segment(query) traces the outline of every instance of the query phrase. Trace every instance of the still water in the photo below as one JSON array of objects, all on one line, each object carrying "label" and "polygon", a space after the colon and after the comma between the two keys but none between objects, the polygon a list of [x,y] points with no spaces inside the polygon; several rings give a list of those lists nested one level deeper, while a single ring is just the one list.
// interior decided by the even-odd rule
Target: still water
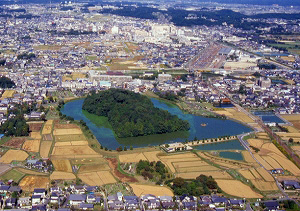
[{"label": "still water", "polygon": [[[153,135],[140,137],[128,138],[116,138],[112,130],[98,123],[92,118],[89,119],[82,110],[82,106],[84,99],[75,100],[65,104],[61,111],[64,114],[72,117],[76,120],[81,120],[85,121],[90,130],[91,130],[101,145],[113,150],[120,146],[126,146],[141,147],[159,145],[159,144],[176,142],[188,140],[193,140],[196,136],[198,140],[209,138],[216,138],[220,136],[231,135],[237,135],[243,133],[250,132],[252,129],[236,122],[229,120],[224,120],[212,118],[207,118],[184,113],[176,106],[167,104],[152,97],[151,101],[153,102],[154,106],[170,112],[171,114],[176,115],[180,118],[189,121],[190,125],[190,131]],[[201,124],[206,124],[206,126],[201,126]]]}]

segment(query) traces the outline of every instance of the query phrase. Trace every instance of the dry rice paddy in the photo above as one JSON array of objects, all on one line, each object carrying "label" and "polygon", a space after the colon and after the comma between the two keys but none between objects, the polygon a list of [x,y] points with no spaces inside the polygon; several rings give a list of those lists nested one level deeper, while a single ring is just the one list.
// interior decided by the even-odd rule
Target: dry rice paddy
[{"label": "dry rice paddy", "polygon": [[64,129],[54,129],[53,133],[55,136],[66,135],[81,135],[82,133],[81,129],[79,128],[69,128],[71,129],[66,128]]},{"label": "dry rice paddy", "polygon": [[15,160],[18,161],[24,161],[28,156],[28,155],[25,151],[19,150],[9,150],[0,158],[0,162],[3,163],[8,163],[6,164],[10,163]]},{"label": "dry rice paddy", "polygon": [[99,157],[103,157],[97,153],[92,149],[88,146],[58,146],[60,147],[55,146],[52,152],[52,156],[59,156],[67,158],[71,158],[88,157],[94,157],[92,156]]},{"label": "dry rice paddy", "polygon": [[75,180],[76,178],[76,177],[73,173],[69,172],[55,171],[50,175],[50,179],[53,180]]},{"label": "dry rice paddy", "polygon": [[47,120],[47,121],[44,125],[42,132],[42,135],[49,134],[51,134],[52,130],[53,122],[53,120]]},{"label": "dry rice paddy", "polygon": [[102,185],[107,184],[114,183],[118,182],[116,180],[113,176],[109,171],[96,171],[98,172],[94,172],[82,173],[78,174],[78,177],[85,183],[89,185]]},{"label": "dry rice paddy", "polygon": [[208,171],[196,172],[180,173],[177,174],[177,177],[181,177],[185,179],[194,179],[202,174],[207,176],[211,176],[215,179],[232,179],[232,177],[225,171],[217,170],[219,171]]},{"label": "dry rice paddy", "polygon": [[248,186],[239,181],[235,180],[228,180],[216,179],[216,181],[220,188],[225,192],[230,195],[237,196],[243,198],[262,198],[264,197],[260,194],[254,191]]},{"label": "dry rice paddy", "polygon": [[26,176],[21,180],[19,184],[22,189],[22,190],[31,192],[35,189],[33,188],[47,188],[49,185],[49,179],[48,177],[38,176]]},{"label": "dry rice paddy", "polygon": [[40,156],[43,158],[48,158],[50,150],[52,145],[52,141],[42,141],[41,143],[40,152]]},{"label": "dry rice paddy", "polygon": [[26,140],[23,145],[22,148],[23,149],[27,151],[34,152],[39,152],[40,144],[40,140]]},{"label": "dry rice paddy", "polygon": [[130,185],[132,188],[135,195],[138,196],[144,195],[150,193],[156,196],[161,196],[165,195],[172,196],[174,195],[172,191],[168,188],[166,187],[156,186],[148,185],[134,184],[130,184]]},{"label": "dry rice paddy", "polygon": [[57,142],[59,141],[61,142],[68,141],[66,142],[71,141],[79,141],[86,140],[85,136],[83,134],[75,135],[70,134],[68,135],[59,135],[55,136],[55,141],[57,141]]},{"label": "dry rice paddy", "polygon": [[99,164],[85,165],[84,165],[80,167],[79,172],[80,173],[84,173],[98,171],[105,171],[110,170],[110,167],[107,165],[109,164],[103,163]]},{"label": "dry rice paddy", "polygon": [[242,112],[235,108],[226,108],[222,111],[214,111],[217,113],[221,115],[224,115],[237,120],[245,123],[254,123],[254,121],[246,114]]},{"label": "dry rice paddy", "polygon": [[1,99],[8,98],[12,98],[13,96],[16,92],[15,90],[5,90],[0,99],[3,100]]},{"label": "dry rice paddy", "polygon": [[88,141],[74,141],[68,142],[70,141],[66,141],[64,142],[57,142],[55,143],[55,147],[64,146],[75,146],[88,145]]},{"label": "dry rice paddy", "polygon": [[52,162],[56,171],[68,172],[72,172],[72,167],[69,160],[66,160],[60,159],[58,160],[52,160]]},{"label": "dry rice paddy", "polygon": [[31,132],[30,135],[31,138],[36,139],[41,139],[42,137],[40,133],[41,132]]}]

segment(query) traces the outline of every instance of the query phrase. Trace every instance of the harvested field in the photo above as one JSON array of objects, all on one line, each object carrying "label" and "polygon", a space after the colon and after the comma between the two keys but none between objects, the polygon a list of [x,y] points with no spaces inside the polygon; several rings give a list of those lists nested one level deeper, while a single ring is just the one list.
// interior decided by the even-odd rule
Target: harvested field
[{"label": "harvested field", "polygon": [[79,128],[73,128],[69,129],[54,129],[53,134],[54,135],[56,136],[61,135],[81,135],[82,133],[81,129]]},{"label": "harvested field", "polygon": [[76,177],[73,173],[69,172],[55,171],[50,175],[50,180],[75,180],[76,178]]},{"label": "harvested field", "polygon": [[278,189],[277,184],[276,186],[276,182],[268,182],[261,180],[251,180],[252,184],[258,189],[261,191],[277,191]]},{"label": "harvested field", "polygon": [[43,125],[43,122],[29,122],[27,123],[29,126],[30,131],[35,132],[40,132]]},{"label": "harvested field", "polygon": [[214,166],[206,165],[204,166],[188,167],[177,168],[175,165],[175,167],[178,173],[196,172],[207,171],[216,171],[220,170],[220,169]]},{"label": "harvested field", "polygon": [[13,180],[13,181],[18,183],[23,176],[24,176],[26,175],[22,173],[15,169],[13,169],[0,176],[1,180]]},{"label": "harvested field", "polygon": [[57,142],[55,143],[55,147],[64,146],[81,146],[85,145],[86,146],[88,145],[88,141],[75,141],[69,142],[65,141],[67,142]]},{"label": "harvested field", "polygon": [[12,98],[13,96],[16,92],[15,90],[5,90],[0,99],[2,100],[3,99],[8,98]]},{"label": "harvested field", "polygon": [[269,156],[262,156],[262,157],[266,162],[270,164],[270,167],[271,165],[273,169],[280,168],[282,168],[282,166],[275,160],[271,157]]},{"label": "harvested field", "polygon": [[287,128],[290,133],[299,133],[299,130],[296,128],[292,126],[285,126],[283,127]]},{"label": "harvested field", "polygon": [[265,140],[259,139],[248,139],[247,142],[252,146],[260,149],[262,145],[263,145]]},{"label": "harvested field", "polygon": [[26,138],[13,138],[11,139],[7,142],[3,145],[5,146],[15,148],[20,149],[25,141],[26,141]]},{"label": "harvested field", "polygon": [[97,153],[88,146],[62,146],[60,147],[54,147],[52,154],[53,155],[57,155],[66,156],[75,157],[73,158],[80,157],[82,155],[93,155],[102,156],[97,154],[99,153]]},{"label": "harvested field", "polygon": [[53,122],[53,120],[47,120],[47,121],[44,125],[42,132],[42,135],[49,134],[51,134],[52,130]]},{"label": "harvested field", "polygon": [[31,138],[36,139],[42,139],[42,137],[40,133],[41,132],[31,132],[30,135]]},{"label": "harvested field", "polygon": [[256,154],[254,154],[254,157],[268,170],[272,170],[273,168],[270,164],[265,161],[260,155]]},{"label": "harvested field", "polygon": [[261,167],[262,168],[257,168],[256,170],[261,176],[265,181],[269,182],[273,182],[274,180],[274,179],[271,174]]},{"label": "harvested field", "polygon": [[236,196],[242,198],[263,198],[263,196],[258,193],[257,193],[254,191],[248,186],[239,181],[235,180],[228,180],[216,179],[216,181],[220,188],[225,192],[230,195]]},{"label": "harvested field", "polygon": [[289,121],[300,121],[300,115],[299,114],[296,114],[292,115],[282,115],[280,116]]},{"label": "harvested field", "polygon": [[242,153],[244,160],[248,163],[257,163],[253,158],[248,151],[242,151]]},{"label": "harvested field", "polygon": [[150,185],[134,184],[129,184],[132,188],[135,195],[139,197],[139,196],[147,194],[150,192],[154,195],[157,196],[161,196],[165,195],[172,196],[174,195],[172,191],[168,188],[167,187],[155,186]]},{"label": "harvested field", "polygon": [[11,168],[11,166],[7,164],[0,163],[0,175],[1,175],[10,170]]},{"label": "harvested field", "polygon": [[285,157],[277,147],[272,143],[265,143],[262,147],[262,149],[268,150],[273,152],[281,157],[285,158]]},{"label": "harvested field", "polygon": [[41,172],[35,171],[23,168],[16,168],[17,170],[25,174],[36,175],[46,176],[48,174]]},{"label": "harvested field", "polygon": [[90,154],[82,154],[76,155],[76,154],[74,155],[51,155],[51,159],[70,159],[68,160],[73,159],[87,159],[98,158],[102,158],[102,155],[98,154],[88,155]]},{"label": "harvested field", "polygon": [[15,160],[18,161],[24,161],[28,156],[28,155],[25,151],[19,150],[9,150],[0,158],[0,162],[2,163],[6,163],[8,164]]},{"label": "harvested field", "polygon": [[244,177],[249,180],[253,180],[256,179],[254,175],[247,169],[244,169],[237,171]]},{"label": "harvested field", "polygon": [[26,176],[21,180],[19,184],[22,189],[22,190],[26,191],[31,192],[35,189],[33,188],[48,188],[49,186],[49,179],[48,177],[38,176]]},{"label": "harvested field", "polygon": [[254,121],[246,114],[242,112],[235,108],[225,108],[225,112],[226,111],[230,113],[229,117],[245,123],[253,123]]},{"label": "harvested field", "polygon": [[55,123],[54,125],[54,129],[74,129],[75,128],[80,129],[80,127],[78,125],[74,124],[63,124]]},{"label": "harvested field", "polygon": [[119,159],[121,163],[137,162],[139,162],[141,160],[147,160],[147,158],[145,157],[143,153],[133,153],[129,154],[125,154],[119,155]]},{"label": "harvested field", "polygon": [[177,168],[191,167],[195,167],[199,166],[200,167],[205,166],[209,166],[209,164],[204,161],[200,160],[199,161],[189,162],[173,162],[174,167]]},{"label": "harvested field", "polygon": [[157,156],[161,159],[181,159],[185,160],[187,158],[195,158],[199,159],[200,158],[196,155],[192,153],[186,153],[182,154],[171,155]]},{"label": "harvested field", "polygon": [[89,185],[103,185],[107,184],[116,183],[117,182],[113,176],[109,171],[96,171],[98,172],[94,172],[84,173],[78,174],[78,176],[81,180]]},{"label": "harvested field", "polygon": [[26,140],[23,145],[22,148],[23,149],[27,151],[34,152],[39,152],[40,144],[40,140]]},{"label": "harvested field", "polygon": [[96,172],[94,171],[106,171],[110,170],[110,166],[109,168],[108,164],[104,163],[101,164],[85,165],[81,166],[79,170],[79,173]]},{"label": "harvested field", "polygon": [[154,162],[160,161],[158,157],[157,156],[158,153],[160,153],[160,151],[153,151],[151,152],[143,152],[144,156],[146,157],[149,162],[156,161]]},{"label": "harvested field", "polygon": [[80,135],[63,135],[55,136],[55,141],[58,141],[56,142],[61,141],[61,142],[68,141],[66,142],[71,141],[81,141],[86,140],[86,137],[82,134]]},{"label": "harvested field", "polygon": [[42,141],[41,143],[40,152],[40,156],[43,158],[47,158],[49,157],[49,153],[52,145],[52,141]]},{"label": "harvested field", "polygon": [[52,134],[45,134],[47,135],[43,135],[43,140],[48,141],[52,141],[53,139]]},{"label": "harvested field", "polygon": [[106,159],[105,159],[101,157],[102,158],[90,158],[84,159],[86,158],[82,159],[74,159],[70,160],[71,164],[74,165],[87,165],[96,164],[103,163],[107,163]]},{"label": "harvested field", "polygon": [[206,171],[196,172],[180,173],[177,174],[177,177],[181,177],[185,179],[194,179],[202,174],[207,176],[211,176],[215,179],[232,179],[232,178],[228,173],[224,171],[219,170],[217,171]]},{"label": "harvested field", "polygon": [[262,179],[262,178],[258,172],[257,173],[256,169],[252,168],[248,170],[254,175],[255,179]]},{"label": "harvested field", "polygon": [[65,160],[59,159],[61,160],[52,160],[52,162],[56,171],[68,172],[72,172],[72,167],[69,160]]},{"label": "harvested field", "polygon": [[124,182],[137,182],[138,180],[136,178],[122,174],[123,173],[119,172],[118,167],[118,160],[115,158],[106,158],[106,159],[108,162],[110,167],[113,171],[113,175],[121,181]]},{"label": "harvested field", "polygon": [[276,154],[271,154],[270,156],[277,161],[280,165],[281,167],[282,165],[283,169],[286,169],[287,170],[296,176],[300,176],[300,171],[299,169],[293,162],[286,158],[282,158],[282,157]]}]

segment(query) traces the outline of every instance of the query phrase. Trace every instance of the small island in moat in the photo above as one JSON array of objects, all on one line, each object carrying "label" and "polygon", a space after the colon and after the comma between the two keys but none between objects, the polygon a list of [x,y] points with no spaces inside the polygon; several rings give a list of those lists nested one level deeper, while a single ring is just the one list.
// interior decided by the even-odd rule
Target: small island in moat
[{"label": "small island in moat", "polygon": [[82,109],[98,116],[104,116],[108,118],[108,121],[111,125],[117,137],[121,138],[142,136],[167,133],[179,131],[187,131],[190,127],[188,121],[180,119],[175,115],[172,115],[167,111],[156,108],[148,97],[127,90],[115,89],[109,89],[111,90],[102,91],[98,93],[92,92],[84,101]]}]

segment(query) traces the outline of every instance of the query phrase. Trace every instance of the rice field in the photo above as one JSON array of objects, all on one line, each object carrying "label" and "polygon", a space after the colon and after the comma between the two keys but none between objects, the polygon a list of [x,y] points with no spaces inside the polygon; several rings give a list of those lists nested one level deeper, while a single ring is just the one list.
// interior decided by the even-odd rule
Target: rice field
[{"label": "rice field", "polygon": [[47,121],[44,125],[42,132],[42,135],[51,134],[53,125],[53,120],[47,120]]},{"label": "rice field", "polygon": [[115,183],[117,182],[116,180],[110,172],[111,171],[97,171],[95,172],[79,173],[78,176],[83,182],[89,185],[99,185],[99,186],[107,184]]},{"label": "rice field", "polygon": [[23,189],[21,190],[31,192],[35,189],[33,188],[48,188],[49,186],[49,182],[50,182],[48,177],[40,176],[26,176],[20,181],[19,186]]},{"label": "rice field", "polygon": [[75,180],[76,178],[76,177],[73,173],[69,172],[58,171],[54,171],[50,176],[50,180]]},{"label": "rice field", "polygon": [[22,148],[23,149],[26,151],[35,152],[39,152],[40,144],[40,140],[26,140],[23,145]]},{"label": "rice field", "polygon": [[52,145],[52,141],[42,141],[41,143],[40,152],[40,156],[43,158],[47,158],[50,156],[48,156]]},{"label": "rice field", "polygon": [[172,196],[174,195],[172,191],[167,187],[156,186],[152,185],[135,184],[131,183],[133,184],[129,184],[132,188],[135,195],[138,196],[139,196],[151,193],[152,194],[156,196],[163,196],[165,195]]},{"label": "rice field", "polygon": [[181,173],[177,173],[176,175],[177,177],[181,177],[185,179],[194,179],[202,174],[207,176],[211,176],[215,179],[234,179],[225,171],[217,170],[219,171],[207,171],[195,172]]},{"label": "rice field", "polygon": [[0,162],[3,163],[9,164],[10,163],[13,161],[22,161],[27,160],[25,159],[29,156],[28,155],[25,151],[19,150],[9,150],[0,158]]},{"label": "rice field", "polygon": [[65,142],[78,141],[82,141],[86,140],[85,136],[82,134],[75,135],[71,134],[67,135],[56,135],[55,137],[55,141],[58,142],[58,141],[62,142],[67,141]]},{"label": "rice field", "polygon": [[68,172],[72,172],[72,167],[69,160],[66,160],[60,159],[58,160],[52,160],[52,162],[56,171]]},{"label": "rice field", "polygon": [[81,135],[82,133],[81,129],[79,128],[69,128],[71,129],[66,128],[64,129],[54,129],[53,134],[54,136],[69,135]]},{"label": "rice field", "polygon": [[216,179],[216,181],[219,187],[226,193],[230,195],[235,196],[242,198],[262,198],[264,197],[260,194],[254,191],[248,186],[239,181],[235,180],[228,180],[220,179]]}]

